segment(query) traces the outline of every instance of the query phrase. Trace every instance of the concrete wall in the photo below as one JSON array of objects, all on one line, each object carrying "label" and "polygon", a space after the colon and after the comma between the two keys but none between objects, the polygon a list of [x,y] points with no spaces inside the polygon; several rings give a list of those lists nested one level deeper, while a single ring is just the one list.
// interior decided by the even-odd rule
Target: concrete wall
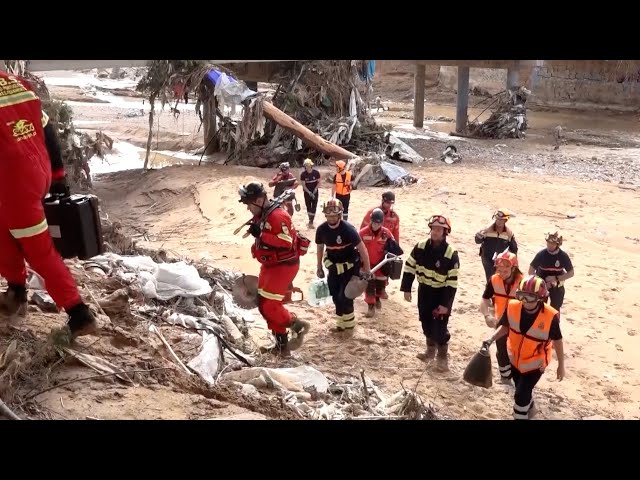
[{"label": "concrete wall", "polygon": [[[534,95],[531,99],[531,103],[553,106],[586,105],[612,106],[618,108],[636,108],[640,106],[640,61],[572,60],[555,60],[551,61],[540,60],[533,66],[520,68],[520,83],[531,90]],[[505,89],[507,70],[503,69],[470,68],[470,88],[478,87],[492,95]],[[442,66],[440,70],[440,88],[454,90],[457,86],[457,68]]]},{"label": "concrete wall", "polygon": [[536,103],[549,104],[559,104],[580,103],[619,106],[634,108],[640,106],[640,62],[630,61],[552,60],[554,61],[538,61],[538,65],[526,71],[521,71],[521,80],[535,95],[534,99]]}]

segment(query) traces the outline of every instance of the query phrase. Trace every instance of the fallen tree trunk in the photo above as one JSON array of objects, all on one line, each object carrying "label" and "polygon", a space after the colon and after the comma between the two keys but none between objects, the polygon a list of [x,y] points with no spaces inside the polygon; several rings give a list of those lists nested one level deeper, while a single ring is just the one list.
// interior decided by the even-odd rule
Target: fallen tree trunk
[{"label": "fallen tree trunk", "polygon": [[356,155],[324,139],[310,130],[306,127],[280,110],[268,101],[263,101],[263,114],[276,123],[291,132],[309,146],[318,150],[327,155],[337,160],[346,160],[356,156]]}]

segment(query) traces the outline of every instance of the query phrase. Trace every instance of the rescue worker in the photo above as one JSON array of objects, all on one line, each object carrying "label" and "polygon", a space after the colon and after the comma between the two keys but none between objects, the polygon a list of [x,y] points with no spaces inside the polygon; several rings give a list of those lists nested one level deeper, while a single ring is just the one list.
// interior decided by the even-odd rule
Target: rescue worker
[{"label": "rescue worker", "polygon": [[83,301],[73,278],[53,244],[43,207],[43,200],[47,193],[68,195],[69,191],[66,181],[60,145],[55,128],[42,110],[41,102],[27,80],[0,71],[0,252],[0,274],[8,283],[8,291],[0,293],[0,314],[9,317],[25,317],[27,310],[27,297],[25,260],[45,281],[47,290],[57,305],[68,313],[67,327],[71,338],[96,333],[98,328],[95,317]]},{"label": "rescue worker", "polygon": [[549,295],[550,305],[559,312],[563,304],[565,293],[564,282],[574,276],[574,270],[571,259],[567,253],[560,248],[563,242],[563,237],[557,232],[545,234],[545,239],[547,243],[547,247],[536,254],[530,265],[528,273],[536,275],[544,279],[549,291]]},{"label": "rescue worker", "polygon": [[[374,267],[380,263],[385,257],[387,252],[397,255],[402,255],[402,251],[395,240],[390,230],[383,225],[384,219],[384,212],[379,208],[374,208],[370,216],[370,223],[358,232],[367,250],[371,266]],[[384,292],[388,279],[383,267],[375,272],[374,278],[369,281],[365,295],[365,302],[368,306],[368,310],[365,316],[368,318],[374,317],[377,309],[382,309],[381,299]]]},{"label": "rescue worker", "polygon": [[352,224],[342,220],[343,210],[342,204],[339,199],[331,198],[322,206],[326,221],[317,227],[315,241],[317,245],[317,276],[322,279],[325,275],[323,265],[328,269],[327,283],[335,306],[336,320],[336,327],[332,332],[340,332],[353,329],[355,325],[354,301],[345,296],[345,288],[354,274],[370,277],[370,265],[369,256],[358,232]]},{"label": "rescue worker", "polygon": [[309,220],[308,227],[313,227],[319,196],[319,186],[321,175],[317,169],[313,168],[314,166],[313,162],[309,157],[303,161],[304,169],[300,175],[300,179],[304,192],[305,203]]},{"label": "rescue worker", "polygon": [[[495,259],[496,272],[487,284],[483,295],[480,310],[484,316],[486,324],[491,328],[496,328],[506,309],[508,300],[515,299],[515,295],[523,276],[518,266],[517,255],[506,250]],[[497,352],[496,357],[502,383],[511,384],[511,366],[507,352],[507,337],[505,336],[496,341]],[[490,314],[490,303],[493,299],[494,313]]]},{"label": "rescue worker", "polygon": [[558,311],[545,303],[549,293],[544,280],[536,275],[530,275],[522,279],[516,292],[516,299],[508,301],[507,308],[499,323],[500,328],[482,345],[488,347],[496,340],[508,334],[507,347],[515,388],[513,414],[515,420],[524,420],[531,418],[534,412],[533,390],[551,361],[553,348],[555,348],[558,360],[557,378],[560,382],[565,375],[563,343]]},{"label": "rescue worker", "polygon": [[[380,208],[384,214],[384,219],[383,226],[390,230],[397,243],[399,244],[399,218],[397,214],[393,209],[393,205],[395,204],[395,194],[391,191],[387,191],[382,194],[382,199],[381,206],[373,209],[369,210],[363,219],[361,226],[361,229],[368,225],[373,211],[377,208]],[[387,299],[388,295],[386,291],[386,287],[388,284],[388,280],[386,280],[381,295],[381,299]]]},{"label": "rescue worker", "polygon": [[[269,186],[274,187],[274,199],[278,197],[288,189],[295,189],[298,185],[297,180],[290,170],[290,166],[288,162],[282,162],[279,166],[279,171],[269,183]],[[293,200],[285,201],[285,208],[291,217],[294,213]]]},{"label": "rescue worker", "polygon": [[430,238],[421,241],[415,245],[409,257],[406,261],[400,290],[404,293],[405,301],[411,302],[412,298],[411,289],[415,277],[418,281],[418,305],[419,317],[426,340],[426,351],[417,355],[420,360],[425,361],[432,360],[437,354],[437,369],[444,371],[448,370],[448,347],[450,336],[448,329],[448,323],[457,290],[458,280],[459,259],[457,250],[447,242],[447,237],[451,232],[451,225],[449,220],[441,215],[434,215],[427,221],[430,229]]},{"label": "rescue worker", "polygon": [[[240,202],[245,204],[254,217],[248,231],[256,239],[251,248],[252,255],[261,264],[258,281],[258,308],[275,337],[275,347],[268,350],[272,353],[288,357],[290,351],[299,347],[310,326],[308,322],[299,319],[285,308],[283,302],[298,272],[300,264],[300,254],[299,237],[286,210],[268,200],[266,191],[260,183],[252,182],[239,188]],[[290,346],[287,328],[291,329],[297,336]]]},{"label": "rescue worker", "polygon": [[382,194],[382,201],[380,206],[370,209],[365,215],[361,224],[361,229],[368,225],[371,217],[372,212],[376,209],[381,209],[384,215],[384,219],[383,226],[390,230],[397,243],[400,243],[399,232],[399,226],[400,222],[399,217],[393,209],[393,205],[395,204],[395,193],[391,191],[387,191]]},{"label": "rescue worker", "polygon": [[498,254],[508,248],[512,253],[517,254],[518,246],[514,234],[506,224],[512,214],[505,208],[495,211],[492,218],[493,222],[486,228],[476,233],[475,238],[475,243],[480,245],[479,253],[485,273],[487,283],[489,283],[492,275],[495,273],[495,265],[494,260]]},{"label": "rescue worker", "polygon": [[336,173],[332,180],[333,185],[332,188],[332,196],[341,202],[343,209],[343,220],[348,221],[348,215],[350,200],[350,196],[352,189],[352,173],[346,169],[346,164],[343,160],[336,161]]}]

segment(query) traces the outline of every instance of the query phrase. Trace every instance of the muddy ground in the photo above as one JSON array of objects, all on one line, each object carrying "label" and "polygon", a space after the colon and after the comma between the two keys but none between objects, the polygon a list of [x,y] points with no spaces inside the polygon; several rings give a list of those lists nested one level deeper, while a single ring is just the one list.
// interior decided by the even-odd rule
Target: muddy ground
[{"label": "muddy ground", "polygon": [[[356,301],[358,326],[352,336],[337,336],[328,332],[333,323],[330,307],[315,309],[300,303],[291,307],[300,316],[311,320],[313,327],[306,344],[287,365],[306,363],[335,376],[357,375],[361,368],[377,383],[393,392],[401,385],[414,389],[452,417],[468,419],[510,419],[513,390],[497,384],[488,391],[467,385],[460,379],[466,363],[490,332],[478,310],[484,277],[473,235],[487,224],[495,208],[507,207],[516,213],[510,224],[518,240],[523,271],[544,242],[544,231],[561,230],[577,273],[568,283],[562,325],[565,342],[567,377],[557,383],[554,361],[537,387],[536,400],[542,419],[576,419],[597,416],[614,419],[640,419],[640,357],[636,333],[640,328],[639,305],[634,295],[640,285],[640,225],[634,207],[639,198],[638,117],[612,111],[530,111],[529,128],[525,140],[471,140],[445,135],[455,127],[445,119],[456,116],[452,102],[437,105],[428,102],[425,114],[440,121],[428,120],[420,132],[411,127],[411,103],[389,103],[390,110],[375,115],[413,137],[404,139],[428,160],[408,169],[421,180],[416,184],[396,191],[402,245],[407,250],[427,235],[425,218],[434,213],[449,214],[454,228],[450,240],[459,250],[461,262],[460,284],[450,325],[452,331],[450,373],[440,374],[414,357],[424,346],[415,304],[404,303],[398,281],[390,284],[390,297],[376,319],[365,319],[363,299]],[[207,165],[170,167],[147,172],[129,171],[103,175],[94,182],[104,210],[145,246],[165,249],[176,256],[184,256],[256,275],[258,266],[249,256],[250,241],[232,235],[233,229],[249,217],[236,198],[237,185],[255,179],[266,181],[274,172],[252,168]],[[246,408],[271,416],[281,414],[255,405],[232,406],[221,397],[211,397],[175,378],[162,384],[159,373],[147,374],[149,386],[133,387],[101,381],[79,383],[39,396],[39,409],[70,418],[206,418],[218,414],[229,415]],[[88,352],[108,358],[121,358],[125,365],[167,365],[142,325],[132,325],[121,334],[83,340]],[[101,104],[73,104],[76,120],[107,123],[86,125],[104,129],[115,139],[146,145],[148,117],[132,115],[138,107],[134,102],[130,111]],[[187,149],[202,146],[195,113],[184,108],[177,119],[165,112],[161,116],[157,149]],[[381,187],[354,191],[350,217],[358,227],[364,212],[379,202]],[[296,283],[305,290],[315,271],[315,247],[304,258]],[[436,160],[449,143],[456,145],[464,161],[451,167]],[[35,316],[28,327],[38,336],[44,336],[49,322],[63,320]],[[568,143],[553,150],[553,127],[563,125]],[[59,371],[55,381],[81,374],[67,366]],[[312,236],[301,213],[293,217],[303,232]],[[322,200],[327,197],[329,186],[323,186]]]}]

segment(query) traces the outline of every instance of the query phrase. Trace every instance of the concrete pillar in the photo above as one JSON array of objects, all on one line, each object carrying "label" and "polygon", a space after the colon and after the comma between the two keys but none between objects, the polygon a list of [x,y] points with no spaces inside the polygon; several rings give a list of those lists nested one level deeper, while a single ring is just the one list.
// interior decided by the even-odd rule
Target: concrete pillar
[{"label": "concrete pillar", "polygon": [[519,68],[520,66],[518,60],[512,66],[508,68],[507,73],[507,90],[518,87],[519,85]]},{"label": "concrete pillar", "polygon": [[414,84],[414,116],[413,125],[417,128],[423,128],[424,112],[424,97],[425,87],[426,65],[415,65]]},{"label": "concrete pillar", "polygon": [[457,91],[456,125],[456,133],[463,133],[466,129],[468,121],[468,108],[469,86],[469,66],[458,66],[457,69],[458,84]]}]

